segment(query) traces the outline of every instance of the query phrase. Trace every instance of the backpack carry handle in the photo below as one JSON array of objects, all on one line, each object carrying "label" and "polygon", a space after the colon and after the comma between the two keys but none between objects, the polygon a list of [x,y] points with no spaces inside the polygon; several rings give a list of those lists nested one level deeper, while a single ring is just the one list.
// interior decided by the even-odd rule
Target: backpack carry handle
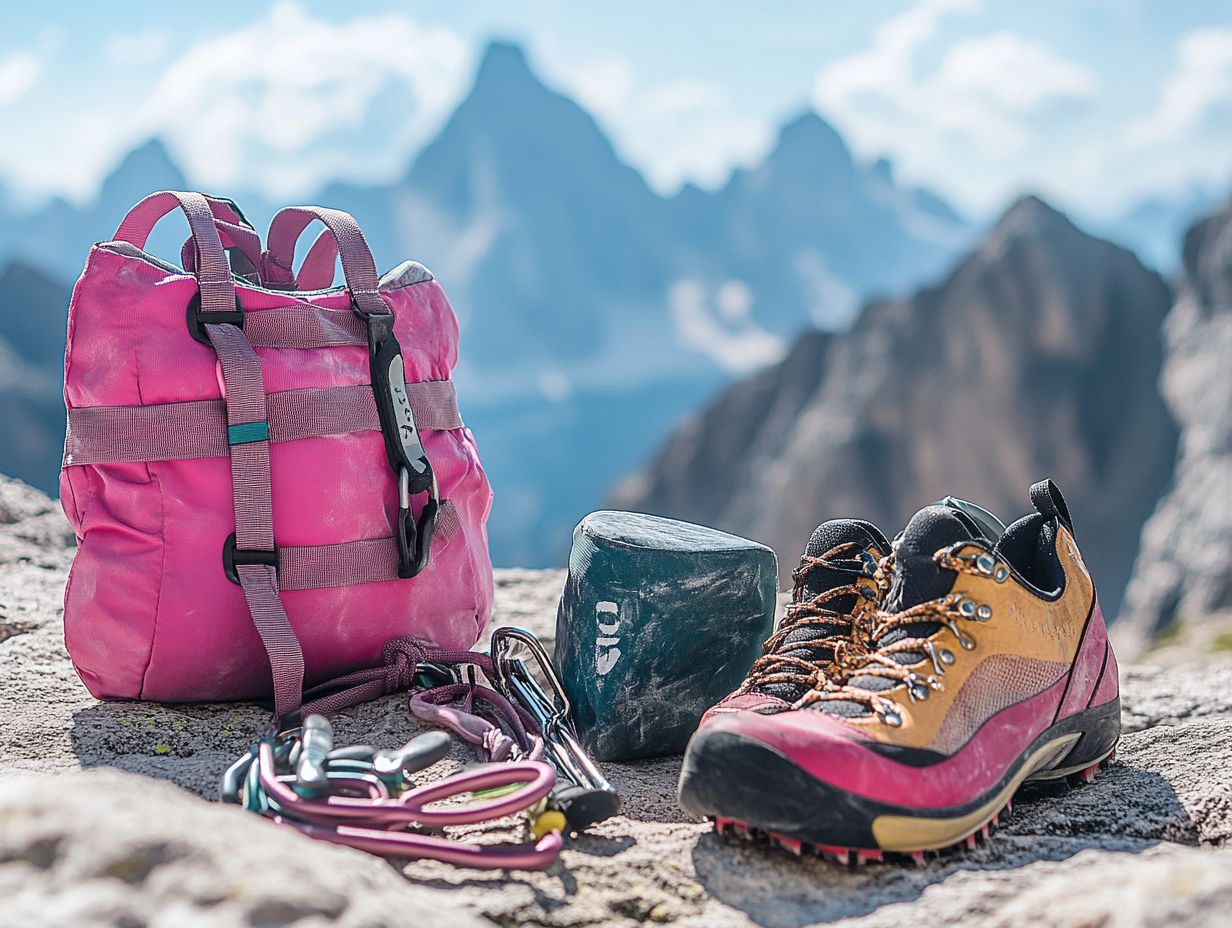
[{"label": "backpack carry handle", "polygon": [[293,266],[295,249],[302,232],[314,221],[321,221],[335,242],[342,265],[345,281],[359,312],[366,316],[390,315],[390,310],[378,290],[379,281],[374,261],[362,232],[353,217],[343,211],[313,206],[285,207],[275,215],[270,226],[262,269],[264,278],[271,283],[295,285]]},{"label": "backpack carry handle", "polygon": [[[205,195],[206,201],[210,205],[224,249],[233,249],[241,254],[249,268],[236,268],[234,256],[230,256],[232,269],[242,277],[254,273],[259,284],[262,253],[262,243],[259,235],[234,201],[229,199]],[[195,271],[195,248],[191,235],[183,244],[181,250],[181,266],[188,271]]]},{"label": "backpack carry handle", "polygon": [[[201,314],[220,313],[235,314],[236,298],[229,265],[217,225],[214,209],[209,199],[200,193],[176,191],[162,191],[145,197],[127,213],[114,236],[114,240],[126,242],[143,249],[155,225],[164,217],[178,207],[188,219],[194,251],[194,275],[197,279],[200,293]],[[225,201],[214,201],[223,206]]]},{"label": "backpack carry handle", "polygon": [[295,278],[295,289],[300,291],[321,290],[329,288],[333,283],[335,272],[335,265],[339,253],[336,239],[329,230],[324,230],[313,243],[301,264]]}]

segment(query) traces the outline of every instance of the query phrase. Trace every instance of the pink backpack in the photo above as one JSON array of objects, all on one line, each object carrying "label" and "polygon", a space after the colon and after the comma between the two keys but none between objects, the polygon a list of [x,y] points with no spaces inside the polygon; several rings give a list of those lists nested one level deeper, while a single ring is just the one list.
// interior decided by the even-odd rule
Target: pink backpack
[{"label": "pink backpack", "polygon": [[[485,527],[492,494],[472,437],[461,421],[450,376],[457,359],[458,326],[442,288],[423,266],[410,261],[379,278],[364,237],[349,214],[315,207],[288,207],[273,217],[266,248],[233,203],[193,193],[160,192],[134,206],[111,241],[93,246],[70,304],[64,384],[69,426],[61,482],[62,504],[78,536],[78,550],[65,594],[65,641],[78,673],[95,697],[180,701],[274,698],[280,718],[298,708],[303,686],[380,663],[386,641],[409,635],[436,649],[465,649],[475,644],[490,615],[493,587]],[[142,250],[155,223],[178,206],[192,229],[178,268]],[[297,239],[315,219],[326,226],[296,275],[291,271]],[[340,257],[346,286],[330,287]]]}]

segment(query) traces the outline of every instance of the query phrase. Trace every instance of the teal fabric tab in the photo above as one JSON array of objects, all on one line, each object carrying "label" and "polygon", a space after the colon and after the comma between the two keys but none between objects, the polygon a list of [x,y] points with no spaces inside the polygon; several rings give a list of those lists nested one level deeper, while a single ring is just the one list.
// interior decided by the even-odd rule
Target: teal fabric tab
[{"label": "teal fabric tab", "polygon": [[264,441],[268,441],[269,437],[268,421],[259,421],[228,426],[228,441],[230,445],[234,445]]}]

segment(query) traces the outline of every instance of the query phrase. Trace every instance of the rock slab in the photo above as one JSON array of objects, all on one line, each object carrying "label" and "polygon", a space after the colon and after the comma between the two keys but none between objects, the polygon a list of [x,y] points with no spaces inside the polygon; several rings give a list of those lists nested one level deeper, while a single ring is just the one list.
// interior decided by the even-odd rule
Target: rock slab
[{"label": "rock slab", "polygon": [[[1107,926],[1227,925],[1232,889],[1232,662],[1125,670],[1125,732],[1117,761],[1085,788],[1033,787],[1016,798],[1014,813],[989,843],[916,867],[874,864],[855,869],[720,839],[676,806],[677,757],[607,766],[626,799],[624,814],[569,844],[558,864],[545,873],[480,873],[427,862],[396,865],[356,851],[320,844],[240,811],[211,802],[221,769],[264,728],[266,714],[256,706],[101,704],[90,698],[62,652],[59,604],[72,545],[54,505],[26,487],[0,480],[0,662],[6,716],[0,742],[0,925],[214,926],[469,925],[627,926],[649,922],[697,928],[804,928],[811,925],[892,926],[924,924]],[[550,639],[564,572],[500,571],[497,577],[497,621],[530,627]],[[417,732],[400,697],[388,697],[343,713],[335,721],[340,740],[394,746]],[[476,841],[522,840],[523,825],[470,829]],[[456,746],[452,764],[468,762],[468,752]]]}]

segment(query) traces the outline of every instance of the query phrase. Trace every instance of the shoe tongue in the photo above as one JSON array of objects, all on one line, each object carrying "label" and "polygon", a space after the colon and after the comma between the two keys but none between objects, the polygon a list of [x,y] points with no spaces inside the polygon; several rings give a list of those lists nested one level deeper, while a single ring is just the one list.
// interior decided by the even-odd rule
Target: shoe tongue
[{"label": "shoe tongue", "polygon": [[[958,575],[954,572],[940,567],[933,559],[936,552],[958,542],[983,539],[978,527],[969,518],[949,507],[938,505],[924,508],[913,516],[895,543],[894,573],[883,609],[887,612],[899,612],[924,602],[946,596]],[[926,620],[893,629],[873,644],[883,647],[905,638],[922,638],[930,636],[940,628],[940,622]],[[894,679],[874,674],[859,674],[847,680],[850,686],[876,692],[886,691],[900,684]],[[867,707],[857,702],[836,701],[819,704],[823,711],[836,715],[849,716],[867,714]],[[891,658],[902,665],[911,665],[923,660],[925,655],[919,652],[897,652]]]},{"label": "shoe tongue", "polygon": [[864,573],[866,562],[860,553],[871,549],[874,553],[873,558],[878,559],[889,551],[889,545],[883,534],[873,524],[862,520],[842,519],[824,522],[815,529],[805,548],[801,563],[807,558],[822,558],[831,551],[843,545],[854,544],[857,548],[832,561],[839,569],[824,567],[814,567],[806,575],[803,593],[810,598],[821,594],[831,589],[852,583],[853,575]]},{"label": "shoe tongue", "polygon": [[[873,559],[878,559],[888,552],[890,547],[884,535],[871,523],[860,520],[843,519],[827,521],[818,526],[807,543],[801,562],[802,567],[806,558],[821,558],[842,545],[853,544],[859,547],[841,557],[832,559],[833,567],[815,566],[808,570],[800,595],[793,602],[807,601],[830,590],[853,583],[857,576],[865,572],[867,560],[859,554],[870,550]],[[830,636],[846,633],[849,627],[846,620],[829,623],[811,624],[795,629],[786,636],[776,653],[816,663],[831,661],[834,656],[831,647],[817,643]],[[793,703],[803,696],[808,687],[779,681],[758,687],[758,691]],[[855,605],[855,596],[843,596],[828,601],[824,608],[841,616],[849,614]]]},{"label": "shoe tongue", "polygon": [[977,540],[986,541],[972,521],[954,509],[946,506],[934,505],[922,509],[911,518],[898,541],[895,553],[895,571],[884,609],[890,612],[900,612],[915,605],[946,595],[950,590],[957,575],[952,571],[941,568],[934,560],[935,552],[959,542]]}]

